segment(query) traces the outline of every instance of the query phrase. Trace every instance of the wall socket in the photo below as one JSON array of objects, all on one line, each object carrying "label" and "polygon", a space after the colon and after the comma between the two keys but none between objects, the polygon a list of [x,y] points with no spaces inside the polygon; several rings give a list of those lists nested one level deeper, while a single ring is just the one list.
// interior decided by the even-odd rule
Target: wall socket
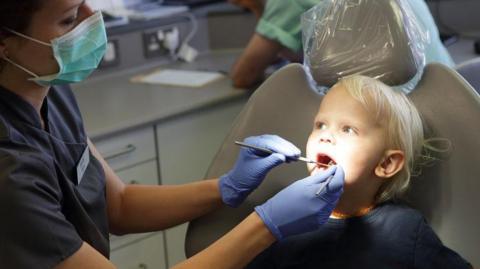
[{"label": "wall socket", "polygon": [[157,57],[168,54],[169,53],[167,49],[163,46],[164,36],[163,31],[158,29],[154,30],[146,31],[143,32],[143,36],[144,54],[146,58],[150,58]]},{"label": "wall socket", "polygon": [[176,51],[179,45],[179,31],[177,27],[171,27],[171,28],[148,30],[143,32],[143,40],[144,54],[146,58],[160,57],[161,56],[169,55],[171,51]]}]

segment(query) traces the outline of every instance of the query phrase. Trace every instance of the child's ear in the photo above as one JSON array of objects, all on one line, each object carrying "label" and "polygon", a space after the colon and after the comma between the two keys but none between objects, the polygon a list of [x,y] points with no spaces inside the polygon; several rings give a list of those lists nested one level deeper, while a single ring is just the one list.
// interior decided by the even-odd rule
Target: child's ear
[{"label": "child's ear", "polygon": [[399,150],[387,150],[384,155],[382,159],[375,169],[375,173],[378,177],[386,179],[393,177],[397,173],[403,168],[405,161],[404,151]]}]

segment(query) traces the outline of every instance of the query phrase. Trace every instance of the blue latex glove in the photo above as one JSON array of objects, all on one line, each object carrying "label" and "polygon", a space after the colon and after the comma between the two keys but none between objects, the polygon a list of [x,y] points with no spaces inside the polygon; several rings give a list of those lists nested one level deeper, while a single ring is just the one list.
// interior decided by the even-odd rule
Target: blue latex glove
[{"label": "blue latex glove", "polygon": [[[344,172],[341,167],[337,166],[328,169],[324,171],[295,182],[278,193],[262,205],[255,207],[255,210],[272,233],[279,241],[286,237],[316,230],[327,221],[331,213],[335,207],[339,198],[343,191],[344,177]],[[334,176],[320,193],[316,194],[323,184],[330,176]]]},{"label": "blue latex glove", "polygon": [[286,161],[298,158],[301,152],[298,148],[291,143],[280,137],[275,135],[261,135],[261,136],[247,137],[244,142],[254,146],[266,148],[276,153],[265,156],[265,153],[249,148],[242,148],[233,169],[226,174],[220,177],[219,186],[223,202],[232,207],[236,207],[241,204],[248,195],[256,188],[257,188],[271,169]]}]

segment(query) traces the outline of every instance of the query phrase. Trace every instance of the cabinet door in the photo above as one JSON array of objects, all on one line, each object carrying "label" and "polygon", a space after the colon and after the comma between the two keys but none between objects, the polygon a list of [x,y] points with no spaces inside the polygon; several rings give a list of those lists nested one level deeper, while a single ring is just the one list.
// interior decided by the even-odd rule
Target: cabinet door
[{"label": "cabinet door", "polygon": [[160,232],[138,242],[116,250],[112,251],[110,259],[115,266],[120,269],[162,269],[166,268],[164,242],[163,234]]},{"label": "cabinet door", "polygon": [[159,152],[157,154],[159,158],[162,184],[182,184],[198,180],[203,178],[212,160],[232,126],[232,123],[243,107],[245,100],[243,100],[205,110],[195,112],[161,123],[156,126],[158,148]]},{"label": "cabinet door", "polygon": [[[234,120],[244,105],[246,100],[243,99],[238,101],[185,115],[157,125],[157,140],[159,152],[158,151],[161,175],[161,184],[181,184],[186,183],[203,178],[211,162],[231,127]],[[184,248],[185,236],[187,225],[184,224],[165,231],[169,266],[170,267],[185,259]]]}]

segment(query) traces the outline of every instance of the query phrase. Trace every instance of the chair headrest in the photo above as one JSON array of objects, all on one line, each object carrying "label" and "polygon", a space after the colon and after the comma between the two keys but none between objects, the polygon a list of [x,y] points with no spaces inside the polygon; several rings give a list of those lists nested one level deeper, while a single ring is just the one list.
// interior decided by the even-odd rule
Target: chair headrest
[{"label": "chair headrest", "polygon": [[404,84],[410,81],[425,65],[424,44],[429,41],[427,33],[416,18],[408,2],[401,0],[327,0],[320,3],[305,13],[302,18],[304,57],[305,65],[310,72],[313,79],[318,85],[330,87],[341,77],[352,74],[361,74],[376,78],[391,86]]}]

